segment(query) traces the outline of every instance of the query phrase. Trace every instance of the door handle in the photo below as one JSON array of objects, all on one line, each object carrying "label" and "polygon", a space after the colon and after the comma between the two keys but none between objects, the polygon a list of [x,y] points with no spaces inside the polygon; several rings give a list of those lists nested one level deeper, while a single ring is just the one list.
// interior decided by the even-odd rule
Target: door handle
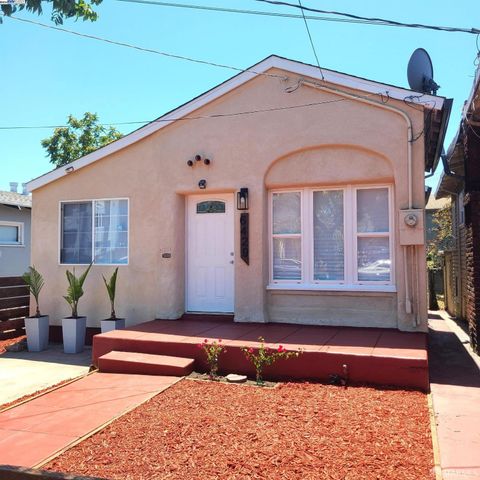
[{"label": "door handle", "polygon": [[231,259],[230,264],[234,264],[234,260],[232,260]]}]

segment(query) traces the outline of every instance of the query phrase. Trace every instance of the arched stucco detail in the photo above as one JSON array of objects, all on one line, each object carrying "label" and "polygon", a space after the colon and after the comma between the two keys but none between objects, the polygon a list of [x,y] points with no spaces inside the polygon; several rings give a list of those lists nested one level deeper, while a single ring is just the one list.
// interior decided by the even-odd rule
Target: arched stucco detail
[{"label": "arched stucco detail", "polygon": [[354,145],[322,145],[296,151],[281,157],[271,164],[265,175],[265,184],[267,188],[279,188],[289,186],[342,184],[351,183],[369,183],[392,182],[394,177],[393,165],[389,159],[379,153]]}]

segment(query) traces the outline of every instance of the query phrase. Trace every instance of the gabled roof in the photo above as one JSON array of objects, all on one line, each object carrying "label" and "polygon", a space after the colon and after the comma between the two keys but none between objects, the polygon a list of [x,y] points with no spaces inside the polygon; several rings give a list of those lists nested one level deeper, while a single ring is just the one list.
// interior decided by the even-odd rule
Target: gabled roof
[{"label": "gabled roof", "polygon": [[[258,76],[273,68],[280,69],[301,77],[309,77],[321,81],[322,77],[317,66],[304,63],[277,56],[271,55],[260,62],[186,103],[156,119],[146,125],[103,147],[62,167],[58,168],[28,182],[27,187],[28,191],[33,191],[70,173],[86,166],[106,156],[116,152],[164,128],[178,119],[185,116]],[[418,93],[408,89],[374,81],[328,69],[322,68],[323,80],[327,83],[365,92],[387,94],[391,98],[404,101],[413,95],[418,96]],[[445,97],[422,94],[420,102],[426,105],[433,110],[439,112],[443,109]]]},{"label": "gabled roof", "polygon": [[32,204],[32,200],[30,196],[8,191],[0,191],[0,204],[4,205],[21,207],[22,208],[31,208]]}]

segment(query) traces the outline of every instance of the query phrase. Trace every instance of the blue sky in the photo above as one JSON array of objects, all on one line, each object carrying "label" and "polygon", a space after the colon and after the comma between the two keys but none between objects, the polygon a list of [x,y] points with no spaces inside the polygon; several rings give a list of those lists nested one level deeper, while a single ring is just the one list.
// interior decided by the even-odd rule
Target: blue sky
[{"label": "blue sky", "polygon": [[[0,27],[0,63],[2,74],[2,94],[0,100],[0,126],[64,124],[69,113],[79,117],[86,111],[97,112],[103,123],[123,122],[152,119],[188,100],[232,76],[230,71],[162,57],[6,19]],[[311,63],[315,61],[302,20],[251,16],[188,10],[106,0],[98,9],[98,22],[66,21],[64,27],[80,32],[182,55],[245,68],[273,53]],[[410,55],[418,46],[427,49],[433,60],[436,81],[441,87],[438,94],[455,99],[446,142],[447,146],[457,130],[462,106],[470,91],[473,80],[476,52],[475,35],[316,21],[309,21],[321,66],[400,86],[407,86],[406,69]],[[440,2],[431,0],[392,2],[376,0],[304,1],[304,5],[402,21],[464,27],[480,27],[480,12],[477,1]],[[24,182],[52,169],[39,142],[53,133],[51,129],[0,130],[0,190],[7,189],[10,181]],[[180,0],[184,3],[297,13],[286,8],[264,5],[253,0]],[[22,12],[19,16],[53,25],[47,10],[42,17]],[[136,126],[117,127],[125,134]],[[429,184],[436,184],[438,172]]]}]

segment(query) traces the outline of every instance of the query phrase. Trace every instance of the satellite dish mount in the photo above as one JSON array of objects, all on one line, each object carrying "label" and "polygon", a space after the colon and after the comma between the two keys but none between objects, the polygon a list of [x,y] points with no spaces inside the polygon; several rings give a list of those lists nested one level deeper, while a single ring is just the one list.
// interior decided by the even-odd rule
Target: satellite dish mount
[{"label": "satellite dish mount", "polygon": [[433,79],[433,66],[429,55],[426,50],[422,48],[418,48],[412,54],[409,61],[407,71],[408,82],[412,90],[426,94],[431,94],[435,95],[440,87]]}]

